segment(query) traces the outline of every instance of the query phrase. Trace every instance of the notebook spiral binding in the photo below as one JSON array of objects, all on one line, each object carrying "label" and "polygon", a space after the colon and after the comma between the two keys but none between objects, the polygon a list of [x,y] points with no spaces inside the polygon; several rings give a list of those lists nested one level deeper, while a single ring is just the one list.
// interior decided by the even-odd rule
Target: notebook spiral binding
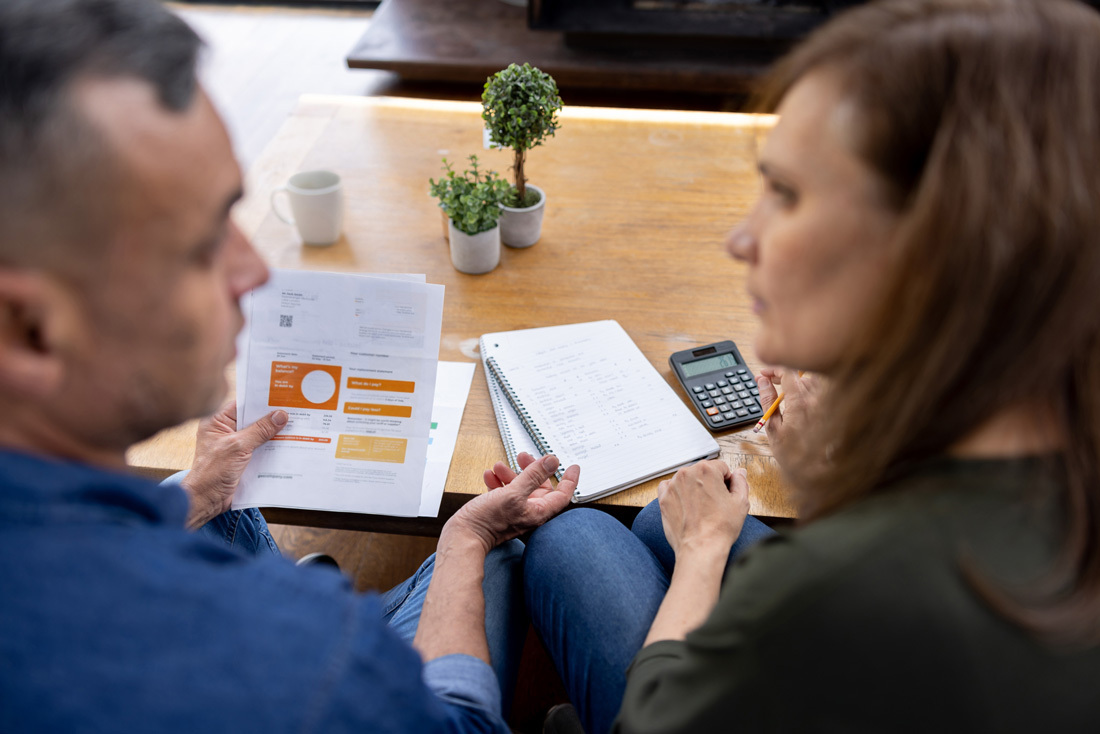
[{"label": "notebook spiral binding", "polygon": [[[497,383],[516,412],[528,433],[538,449],[544,456],[555,453],[547,443],[541,431],[532,423],[528,412],[513,390],[509,382],[493,357],[487,357],[485,362],[490,368]],[[560,465],[555,475],[560,481],[564,472],[564,468]],[[507,440],[510,445],[511,442],[510,435]],[[518,471],[518,458],[515,467]]]},{"label": "notebook spiral binding", "polygon": [[505,450],[508,464],[514,471],[519,472],[516,446],[509,423],[500,414],[497,406],[506,400],[498,382],[493,374],[487,374],[487,383],[497,420],[498,427]]}]

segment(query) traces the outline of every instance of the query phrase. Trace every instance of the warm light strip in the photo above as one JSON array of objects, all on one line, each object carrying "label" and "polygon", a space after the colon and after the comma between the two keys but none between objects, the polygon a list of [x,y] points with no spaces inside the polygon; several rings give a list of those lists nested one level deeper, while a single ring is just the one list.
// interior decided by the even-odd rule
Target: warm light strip
[{"label": "warm light strip", "polygon": [[[576,119],[591,120],[634,121],[673,124],[695,124],[743,127],[772,126],[775,122],[775,116],[740,113],[595,107],[586,107],[565,105],[559,115],[562,120]],[[300,101],[307,104],[328,104],[355,107],[384,107],[431,111],[460,112],[480,115],[482,105],[478,102],[390,97],[363,97],[309,94],[301,96]]]}]

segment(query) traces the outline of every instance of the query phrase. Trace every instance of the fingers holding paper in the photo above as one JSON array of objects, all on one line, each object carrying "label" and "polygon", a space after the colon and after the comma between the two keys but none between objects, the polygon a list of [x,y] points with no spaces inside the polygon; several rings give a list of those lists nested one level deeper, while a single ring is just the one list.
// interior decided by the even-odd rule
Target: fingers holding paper
[{"label": "fingers holding paper", "polygon": [[241,477],[254,451],[273,437],[287,424],[288,416],[284,410],[273,411],[245,428],[237,429],[236,401],[230,400],[214,414],[199,422],[196,440],[196,450],[192,468],[180,485],[189,496],[191,504],[188,517],[188,527],[197,528],[214,517],[229,509]]},{"label": "fingers holding paper", "polygon": [[522,472],[497,488],[492,486],[512,474],[511,470],[499,463],[485,475],[486,484],[493,490],[477,497],[465,505],[449,520],[445,529],[470,534],[482,542],[487,550],[544,523],[568,506],[580,474],[579,466],[570,466],[555,487],[550,480],[560,465],[557,458],[552,455],[537,459],[521,453],[520,464],[525,467]]}]

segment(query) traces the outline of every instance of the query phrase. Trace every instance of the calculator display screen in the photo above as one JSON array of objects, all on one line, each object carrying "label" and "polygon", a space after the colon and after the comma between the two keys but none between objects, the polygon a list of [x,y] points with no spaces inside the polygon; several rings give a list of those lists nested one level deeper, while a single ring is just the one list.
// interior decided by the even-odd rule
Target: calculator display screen
[{"label": "calculator display screen", "polygon": [[691,362],[683,363],[681,366],[685,377],[691,377],[725,368],[737,366],[738,362],[732,353],[726,353],[717,356]]}]

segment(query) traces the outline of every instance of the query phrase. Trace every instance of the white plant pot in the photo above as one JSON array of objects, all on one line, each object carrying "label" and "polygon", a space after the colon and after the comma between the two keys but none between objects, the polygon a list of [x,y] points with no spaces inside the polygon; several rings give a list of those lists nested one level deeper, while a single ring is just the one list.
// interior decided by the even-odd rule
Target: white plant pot
[{"label": "white plant pot", "polygon": [[455,268],[461,272],[469,274],[483,274],[491,271],[499,264],[501,248],[500,224],[491,229],[474,235],[467,234],[456,227],[452,219],[448,221],[451,259]]},{"label": "white plant pot", "polygon": [[541,229],[546,200],[546,195],[540,188],[531,184],[527,184],[527,188],[536,191],[540,196],[539,202],[530,207],[521,208],[499,205],[503,211],[500,221],[501,238],[505,245],[515,248],[523,248],[530,247],[538,241],[541,235]]}]

